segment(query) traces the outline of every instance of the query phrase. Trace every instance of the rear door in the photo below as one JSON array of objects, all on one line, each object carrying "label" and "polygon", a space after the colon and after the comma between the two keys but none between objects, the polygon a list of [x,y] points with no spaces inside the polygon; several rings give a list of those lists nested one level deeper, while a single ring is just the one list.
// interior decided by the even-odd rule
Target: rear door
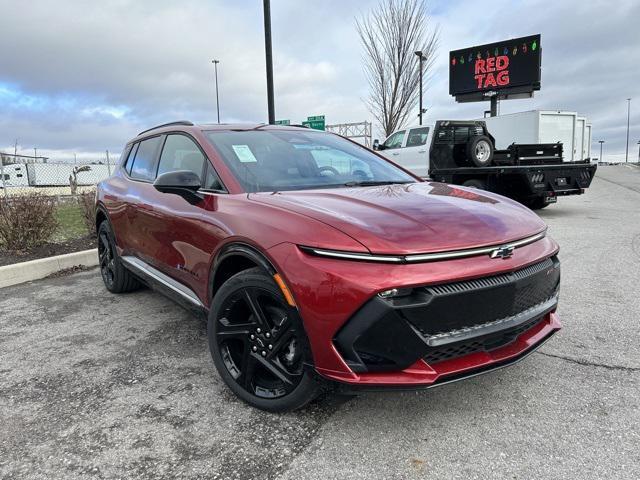
[{"label": "rear door", "polygon": [[429,161],[428,149],[429,150],[430,127],[416,127],[408,130],[404,146],[401,150],[399,164],[420,177],[425,177],[428,175]]}]

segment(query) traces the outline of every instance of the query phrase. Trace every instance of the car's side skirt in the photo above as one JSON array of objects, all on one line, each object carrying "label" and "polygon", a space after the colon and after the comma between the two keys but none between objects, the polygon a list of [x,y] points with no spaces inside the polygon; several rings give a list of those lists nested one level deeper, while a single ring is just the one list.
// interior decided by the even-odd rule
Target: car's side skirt
[{"label": "car's side skirt", "polygon": [[131,256],[122,256],[120,258],[126,268],[149,283],[160,286],[162,290],[169,294],[181,303],[187,302],[190,307],[195,307],[201,310],[206,310],[204,305],[197,296],[190,288],[168,276],[137,257]]}]

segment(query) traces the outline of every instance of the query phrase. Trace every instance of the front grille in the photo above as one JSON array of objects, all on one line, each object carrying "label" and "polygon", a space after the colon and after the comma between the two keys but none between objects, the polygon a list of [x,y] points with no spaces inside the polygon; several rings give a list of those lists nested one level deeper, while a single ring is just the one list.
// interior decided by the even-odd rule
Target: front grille
[{"label": "front grille", "polygon": [[485,351],[488,352],[504,346],[514,341],[518,336],[537,325],[542,319],[536,318],[514,328],[502,331],[496,334],[472,340],[439,347],[430,348],[427,353],[423,358],[430,365],[443,361],[463,356],[472,353]]},{"label": "front grille", "polygon": [[335,346],[351,369],[355,372],[404,370],[422,358],[430,364],[480,351],[490,351],[512,342],[521,334],[542,320],[548,312],[555,308],[560,277],[560,262],[554,257],[515,271],[471,280],[412,288],[408,295],[383,299],[376,295],[363,305],[334,336]]},{"label": "front grille", "polygon": [[405,305],[399,309],[400,314],[417,329],[423,336],[428,337],[485,324],[512,317],[541,304],[553,297],[557,292],[560,276],[559,262],[554,257],[516,271],[472,280],[424,287],[416,290],[415,301],[405,300]]}]

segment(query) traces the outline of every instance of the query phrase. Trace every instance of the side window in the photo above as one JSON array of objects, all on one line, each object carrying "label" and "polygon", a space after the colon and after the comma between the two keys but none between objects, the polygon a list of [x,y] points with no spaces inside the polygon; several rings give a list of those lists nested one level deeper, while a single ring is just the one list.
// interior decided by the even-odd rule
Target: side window
[{"label": "side window", "polygon": [[426,144],[429,131],[429,127],[423,127],[421,128],[416,128],[409,130],[409,135],[407,140],[406,147],[412,147],[421,146]]},{"label": "side window", "polygon": [[389,149],[400,148],[402,144],[406,131],[402,130],[394,133],[384,142],[385,149]]},{"label": "side window", "polygon": [[131,177],[137,179],[150,181],[154,179],[155,163],[157,156],[157,152],[163,136],[158,136],[142,141],[138,146],[130,173]]},{"label": "side window", "polygon": [[136,153],[139,145],[137,142],[136,144],[134,144],[130,150],[124,167],[126,171],[129,175],[131,174],[131,170],[135,156]]},{"label": "side window", "polygon": [[159,162],[157,175],[160,175],[167,172],[178,170],[188,170],[194,172],[202,179],[202,174],[205,162],[205,158],[196,144],[188,137],[184,135],[175,134],[168,135]]},{"label": "side window", "polygon": [[203,185],[203,189],[208,190],[224,191],[225,190],[217,174],[211,165],[207,165],[207,170],[206,172],[205,181]]}]

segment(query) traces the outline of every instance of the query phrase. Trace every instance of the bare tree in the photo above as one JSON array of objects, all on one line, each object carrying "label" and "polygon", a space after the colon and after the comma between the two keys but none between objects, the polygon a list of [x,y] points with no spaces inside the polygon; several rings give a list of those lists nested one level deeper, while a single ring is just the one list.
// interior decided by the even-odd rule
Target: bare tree
[{"label": "bare tree", "polygon": [[419,57],[413,52],[422,51],[423,57],[423,72],[427,72],[426,79],[433,64],[438,43],[439,31],[437,27],[432,27],[427,11],[425,0],[381,0],[378,6],[375,10],[356,19],[356,27],[364,49],[363,59],[365,72],[371,91],[367,102],[370,111],[376,118],[385,134],[389,135],[407,121],[410,111],[416,104],[419,93]]}]

